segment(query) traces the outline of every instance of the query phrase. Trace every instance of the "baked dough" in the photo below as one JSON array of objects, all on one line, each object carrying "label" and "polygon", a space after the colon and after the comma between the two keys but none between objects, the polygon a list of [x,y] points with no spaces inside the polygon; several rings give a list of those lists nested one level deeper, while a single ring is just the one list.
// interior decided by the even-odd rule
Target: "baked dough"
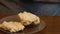
[{"label": "baked dough", "polygon": [[12,21],[8,22],[4,21],[1,25],[0,23],[0,28],[5,29],[3,30],[7,30],[11,32],[17,32],[21,30],[24,30],[25,26],[24,28],[24,24],[23,26],[20,22],[14,22]]},{"label": "baked dough", "polygon": [[37,16],[31,13],[27,12],[22,12],[24,13],[19,13],[18,15],[20,18],[22,24],[25,25],[29,25],[33,23],[35,24],[35,25],[40,23],[40,18]]},{"label": "baked dough", "polygon": [[27,26],[31,24],[32,24],[36,25],[40,23],[40,18],[37,16],[31,13],[24,11],[26,12],[20,13],[18,15],[20,19],[20,22],[8,21],[10,22],[4,21],[1,25],[0,23],[0,28],[5,29],[3,30],[7,30],[11,32],[17,32],[23,30],[24,30],[25,26]]}]

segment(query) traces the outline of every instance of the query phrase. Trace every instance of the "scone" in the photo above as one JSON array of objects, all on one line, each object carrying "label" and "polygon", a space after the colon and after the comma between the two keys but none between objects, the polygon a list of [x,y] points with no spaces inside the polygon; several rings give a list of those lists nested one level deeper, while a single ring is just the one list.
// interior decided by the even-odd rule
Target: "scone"
[{"label": "scone", "polygon": [[1,25],[0,23],[0,28],[5,29],[3,30],[7,30],[11,32],[17,32],[21,30],[24,30],[25,26],[24,28],[24,24],[23,26],[20,22],[11,22],[13,21],[9,22],[4,21]]},{"label": "scone", "polygon": [[22,12],[24,13],[19,13],[18,15],[20,18],[22,24],[25,25],[29,25],[33,23],[36,25],[40,23],[40,18],[37,16],[31,13],[27,12]]}]

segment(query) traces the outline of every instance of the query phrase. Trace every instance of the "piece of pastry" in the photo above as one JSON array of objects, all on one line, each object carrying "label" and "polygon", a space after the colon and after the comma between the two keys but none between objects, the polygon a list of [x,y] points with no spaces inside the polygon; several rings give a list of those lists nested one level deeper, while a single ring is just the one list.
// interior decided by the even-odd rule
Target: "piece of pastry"
[{"label": "piece of pastry", "polygon": [[21,30],[24,30],[25,26],[24,28],[24,24],[23,26],[20,22],[11,22],[13,21],[8,22],[4,21],[1,25],[0,23],[0,28],[5,29],[3,30],[7,30],[11,32],[17,32]]},{"label": "piece of pastry", "polygon": [[40,18],[37,16],[31,13],[27,12],[22,12],[24,13],[19,13],[18,15],[20,18],[22,24],[25,25],[29,25],[33,23],[36,25],[40,23]]}]

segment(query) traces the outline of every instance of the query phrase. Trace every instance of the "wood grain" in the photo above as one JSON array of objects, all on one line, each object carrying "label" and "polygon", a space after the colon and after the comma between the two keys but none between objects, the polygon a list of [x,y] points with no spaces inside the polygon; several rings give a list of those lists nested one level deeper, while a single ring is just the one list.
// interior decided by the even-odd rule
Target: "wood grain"
[{"label": "wood grain", "polygon": [[37,34],[41,34],[39,33],[44,34],[60,34],[60,16],[40,16],[41,19],[45,21],[46,25],[47,25],[45,29],[44,29],[40,32],[34,33]]},{"label": "wood grain", "polygon": [[[47,26],[41,31],[33,34],[60,34],[60,16],[40,16],[40,17],[44,22],[45,20],[45,22]],[[5,17],[9,15],[0,15],[0,19]],[[0,34],[7,34],[5,33],[0,31]]]}]

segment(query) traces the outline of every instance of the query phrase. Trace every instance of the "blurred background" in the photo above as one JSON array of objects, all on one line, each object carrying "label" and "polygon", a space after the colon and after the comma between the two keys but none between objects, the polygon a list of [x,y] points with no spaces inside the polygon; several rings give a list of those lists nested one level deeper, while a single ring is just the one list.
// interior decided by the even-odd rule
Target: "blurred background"
[{"label": "blurred background", "polygon": [[17,14],[23,11],[27,11],[37,15],[44,16],[60,16],[60,0],[0,0],[0,14]]}]

